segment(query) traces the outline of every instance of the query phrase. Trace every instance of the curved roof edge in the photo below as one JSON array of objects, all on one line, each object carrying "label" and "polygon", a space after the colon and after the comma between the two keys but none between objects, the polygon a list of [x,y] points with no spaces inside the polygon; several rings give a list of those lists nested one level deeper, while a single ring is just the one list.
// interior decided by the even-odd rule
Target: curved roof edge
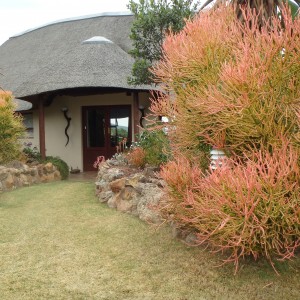
[{"label": "curved roof edge", "polygon": [[134,15],[129,11],[125,11],[123,12],[106,12],[95,14],[81,16],[62,19],[56,21],[50,22],[40,26],[28,29],[17,34],[11,36],[10,38],[12,38],[17,37],[36,30],[52,25],[63,23],[67,22],[76,21],[93,18],[99,17],[112,16],[129,16]]}]

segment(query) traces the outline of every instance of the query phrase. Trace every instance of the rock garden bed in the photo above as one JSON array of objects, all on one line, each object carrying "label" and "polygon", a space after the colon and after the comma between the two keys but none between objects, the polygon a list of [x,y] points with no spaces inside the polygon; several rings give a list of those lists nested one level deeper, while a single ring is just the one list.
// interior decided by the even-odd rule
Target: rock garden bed
[{"label": "rock garden bed", "polygon": [[118,162],[115,160],[109,160],[100,164],[96,183],[96,194],[100,202],[106,203],[110,207],[126,213],[129,213],[138,217],[142,220],[154,224],[158,224],[162,222],[162,220],[159,214],[154,208],[157,205],[163,194],[162,188],[164,184],[163,180],[159,177],[158,169],[154,168],[146,168],[143,170],[137,169]]}]

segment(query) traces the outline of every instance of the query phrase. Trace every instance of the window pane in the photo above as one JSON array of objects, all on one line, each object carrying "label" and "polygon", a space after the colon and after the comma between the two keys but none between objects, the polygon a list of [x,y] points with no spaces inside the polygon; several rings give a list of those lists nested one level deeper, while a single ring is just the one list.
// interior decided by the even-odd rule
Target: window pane
[{"label": "window pane", "polygon": [[115,107],[117,108],[112,108],[110,112],[110,137],[111,147],[114,147],[119,145],[119,143],[125,139],[128,141],[129,133],[129,126],[130,108],[121,108]]},{"label": "window pane", "polygon": [[23,122],[25,129],[26,127],[27,138],[32,138],[34,137],[33,126],[33,114],[31,113],[25,113],[27,114],[23,114]]},{"label": "window pane", "polygon": [[105,112],[100,109],[91,109],[87,111],[87,146],[90,147],[104,147],[105,143]]}]

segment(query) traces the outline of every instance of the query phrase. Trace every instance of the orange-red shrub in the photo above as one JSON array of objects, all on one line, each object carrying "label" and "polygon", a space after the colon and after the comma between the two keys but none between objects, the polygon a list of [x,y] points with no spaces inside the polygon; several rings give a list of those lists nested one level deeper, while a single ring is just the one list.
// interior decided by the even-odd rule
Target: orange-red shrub
[{"label": "orange-red shrub", "polygon": [[[282,13],[283,28],[280,20],[274,18],[270,25],[258,29],[256,15],[248,11],[249,20],[243,24],[238,22],[231,7],[220,6],[216,9],[200,14],[198,18],[188,22],[183,31],[178,34],[168,36],[164,44],[164,57],[153,70],[161,89],[165,91],[150,107],[155,116],[165,115],[169,117],[168,129],[174,160],[163,168],[162,175],[166,181],[169,198],[162,206],[162,212],[181,226],[196,229],[199,243],[207,242],[218,250],[229,253],[227,261],[233,261],[237,267],[241,257],[251,255],[255,258],[264,255],[271,263],[273,257],[284,259],[291,258],[300,244],[300,197],[299,178],[300,130],[300,18],[293,20],[287,11]],[[222,147],[230,157],[231,167],[225,167],[212,173],[205,171],[205,164],[209,150],[213,146]]]},{"label": "orange-red shrub", "polygon": [[140,147],[134,147],[134,148],[130,150],[127,154],[127,159],[129,163],[130,164],[134,166],[139,168],[143,168],[145,166],[146,162],[146,154],[144,150]]},{"label": "orange-red shrub", "polygon": [[265,257],[272,263],[272,258],[288,259],[294,256],[296,250],[300,245],[300,171],[298,162],[300,153],[285,141],[282,147],[274,149],[272,154],[264,149],[258,150],[242,164],[232,160],[232,167],[223,167],[211,173],[204,174],[196,167],[191,165],[187,159],[181,158],[164,166],[161,173],[168,185],[167,190],[169,197],[166,203],[161,203],[161,209],[165,216],[188,228],[193,228],[196,232],[199,243],[208,242],[215,250],[224,252],[228,254],[227,262],[233,261],[237,269],[239,260],[245,256],[251,255],[256,259],[261,256]]},{"label": "orange-red shrub", "polygon": [[293,21],[288,13],[284,14],[285,28],[283,29],[278,19],[272,19],[272,28],[267,26],[255,31],[256,16],[252,14],[251,22],[241,25],[235,18],[233,9],[229,7],[220,7],[219,9],[200,14],[198,18],[188,22],[183,31],[178,34],[170,35],[164,43],[164,57],[153,70],[160,87],[167,92],[159,97],[159,101],[153,101],[152,112],[157,115],[170,114],[169,134],[172,141],[172,149],[194,160],[198,160],[202,154],[203,144],[225,148],[235,155],[242,155],[262,145],[266,146],[281,145],[280,135],[287,136],[300,146],[300,120],[299,116],[300,108],[300,61],[299,57],[300,49],[300,17]]}]

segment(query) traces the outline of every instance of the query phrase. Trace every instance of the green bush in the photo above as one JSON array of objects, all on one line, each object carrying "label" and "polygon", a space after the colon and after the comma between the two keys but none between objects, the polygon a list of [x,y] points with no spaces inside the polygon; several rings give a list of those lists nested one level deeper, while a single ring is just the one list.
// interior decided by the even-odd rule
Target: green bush
[{"label": "green bush", "polygon": [[47,156],[45,160],[42,159],[40,153],[35,146],[32,150],[31,146],[28,146],[23,149],[23,153],[25,154],[27,158],[27,162],[31,163],[32,161],[36,161],[40,163],[45,163],[50,162],[55,166],[56,166],[60,173],[63,180],[67,179],[69,175],[69,168],[66,162],[59,157]]},{"label": "green bush", "polygon": [[25,131],[22,121],[22,117],[19,115],[14,113],[14,105],[12,101],[12,96],[10,92],[0,91],[0,164],[8,163],[13,160],[18,158],[21,152],[21,146],[19,142],[19,138],[23,136]]},{"label": "green bush", "polygon": [[59,157],[47,156],[44,162],[50,162],[55,166],[56,166],[59,171],[61,175],[62,180],[64,180],[68,178],[69,176],[69,168],[66,162],[60,158]]},{"label": "green bush", "polygon": [[169,142],[166,134],[161,130],[155,130],[145,129],[141,135],[139,139],[138,145],[144,150],[145,154],[145,163],[154,166],[159,166],[165,163],[169,160],[169,152],[170,154],[169,146]]},{"label": "green bush", "polygon": [[23,152],[26,156],[28,162],[35,161],[39,161],[40,163],[41,159],[41,155],[39,151],[38,151],[36,147],[32,148],[31,147],[26,145],[26,146],[27,147],[23,148]]}]

